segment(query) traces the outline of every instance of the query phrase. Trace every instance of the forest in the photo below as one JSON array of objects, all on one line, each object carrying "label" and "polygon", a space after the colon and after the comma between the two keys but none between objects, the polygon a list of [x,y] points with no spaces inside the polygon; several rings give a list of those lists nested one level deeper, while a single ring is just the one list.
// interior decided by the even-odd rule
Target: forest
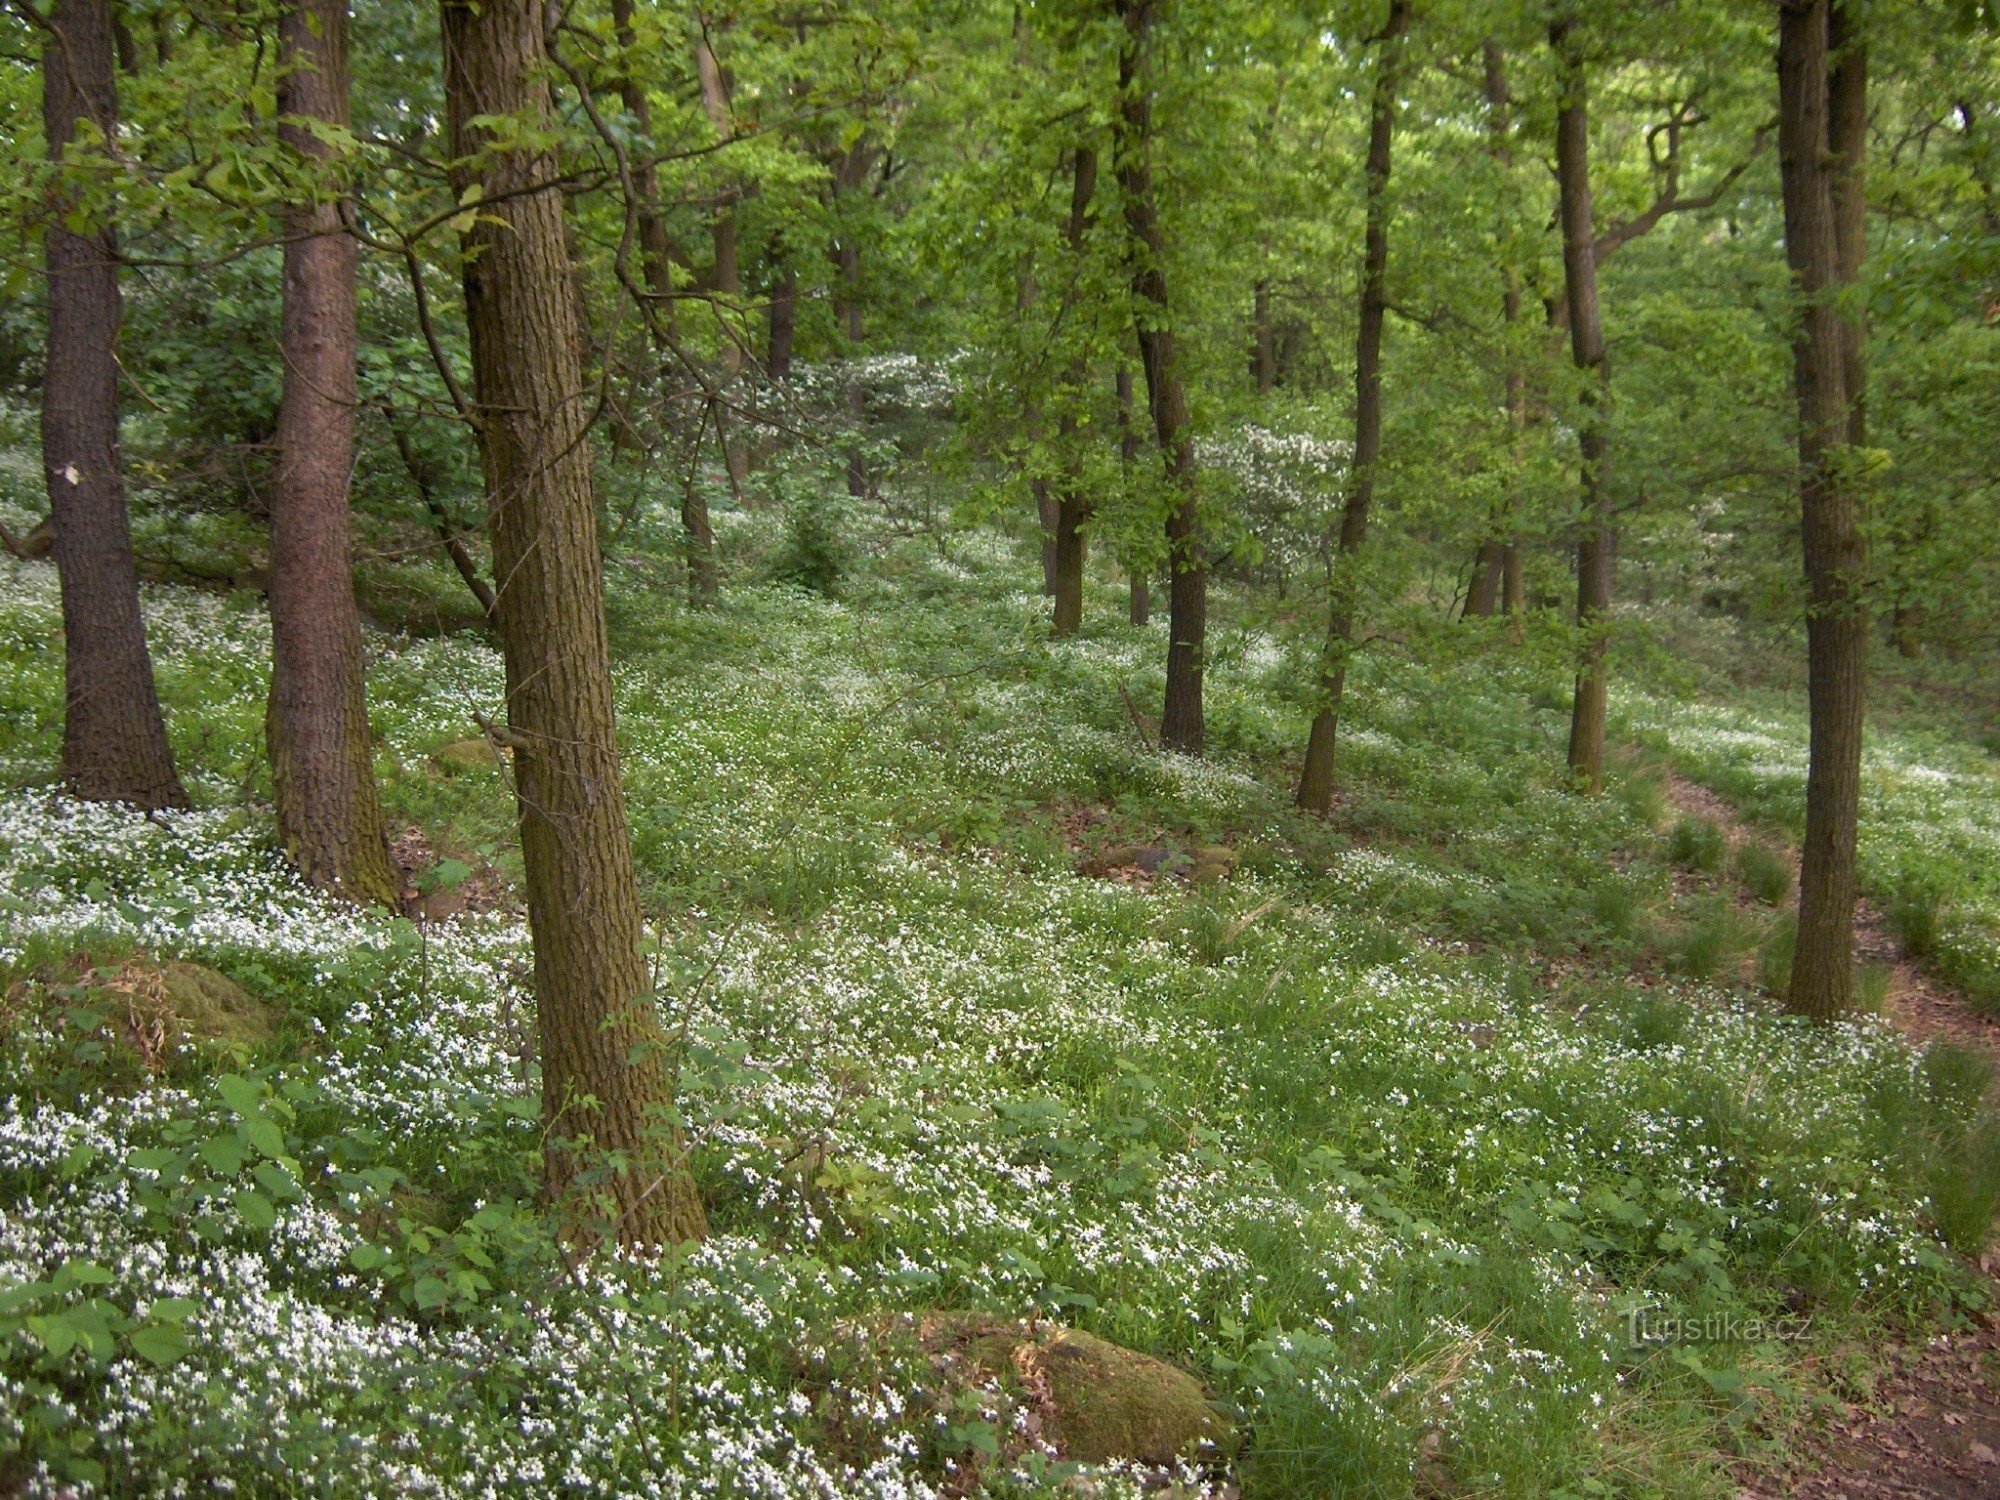
[{"label": "forest", "polygon": [[0,1497],[1003,1497],[1749,1500],[2000,1496],[2000,10],[1989,0],[10,0],[0,12]]}]

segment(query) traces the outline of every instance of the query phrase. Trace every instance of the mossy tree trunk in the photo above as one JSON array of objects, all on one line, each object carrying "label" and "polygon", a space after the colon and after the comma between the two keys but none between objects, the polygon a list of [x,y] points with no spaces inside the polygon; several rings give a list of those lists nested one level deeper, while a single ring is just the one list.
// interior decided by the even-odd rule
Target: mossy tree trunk
[{"label": "mossy tree trunk", "polygon": [[[44,230],[49,305],[40,430],[65,639],[65,709],[61,770],[67,788],[79,797],[153,809],[188,805],[166,736],[140,609],[119,442],[118,351],[122,313],[115,234],[109,222],[75,224],[78,201],[59,187],[50,200]],[[54,0],[43,31],[44,127],[50,155],[57,162],[117,139],[113,28],[109,0]]]},{"label": "mossy tree trunk", "polygon": [[1360,280],[1355,378],[1356,402],[1351,478],[1338,535],[1330,588],[1328,627],[1318,687],[1318,701],[1311,724],[1296,800],[1305,812],[1325,813],[1332,805],[1337,727],[1355,620],[1356,573],[1366,541],[1381,445],[1381,349],[1387,303],[1386,282],[1390,204],[1387,196],[1402,57],[1411,12],[1406,0],[1393,0],[1381,37],[1371,101],[1369,145],[1366,158],[1364,251]]},{"label": "mossy tree trunk", "polygon": [[294,865],[308,882],[353,900],[391,905],[398,894],[374,775],[365,697],[363,645],[352,585],[349,500],[357,397],[357,247],[344,222],[345,205],[329,145],[307,122],[343,128],[349,121],[348,19],[345,0],[297,0],[280,16],[279,138],[301,163],[302,196],[286,210],[281,325],[285,377],[277,430],[279,458],[270,504],[269,604],[273,630],[273,671],[266,724],[279,835]]},{"label": "mossy tree trunk", "polygon": [[530,0],[445,1],[442,8],[447,110],[458,192],[477,185],[485,206],[462,242],[463,280],[476,390],[475,411],[487,491],[528,911],[533,940],[548,1187],[572,1234],[609,1234],[625,1245],[652,1246],[698,1238],[706,1224],[671,1116],[669,1057],[641,949],[641,914],[620,782],[581,357],[582,333],[568,287],[557,159],[545,146],[495,144],[483,120],[539,122],[540,138],[553,129],[539,5]]}]

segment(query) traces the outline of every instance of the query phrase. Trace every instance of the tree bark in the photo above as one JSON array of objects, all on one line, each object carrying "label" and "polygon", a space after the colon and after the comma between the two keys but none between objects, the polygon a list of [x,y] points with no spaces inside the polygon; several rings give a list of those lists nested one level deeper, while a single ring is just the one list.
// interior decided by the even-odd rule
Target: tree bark
[{"label": "tree bark", "polygon": [[[1120,364],[1115,373],[1114,390],[1119,436],[1121,474],[1129,494],[1140,451],[1140,437],[1134,418],[1134,384],[1130,367]],[[1136,555],[1127,561],[1128,587],[1128,619],[1133,626],[1145,626],[1150,622],[1150,575],[1142,558]]]},{"label": "tree bark", "polygon": [[[351,900],[391,905],[399,892],[375,781],[365,695],[363,644],[352,585],[349,496],[357,402],[357,247],[344,222],[345,195],[323,178],[309,183],[286,211],[281,324],[284,376],[277,435],[280,457],[270,495],[269,605],[273,632],[273,670],[266,723],[278,831],[288,855],[306,881]],[[350,119],[347,0],[294,0],[279,17],[279,139],[312,174],[329,167],[332,148],[304,122],[344,128]]]},{"label": "tree bark", "polygon": [[1270,284],[1268,276],[1259,276],[1253,287],[1253,348],[1252,371],[1255,390],[1259,396],[1267,394],[1275,387],[1277,379],[1277,343],[1270,302]]},{"label": "tree bark", "polygon": [[1484,618],[1493,616],[1498,608],[1504,563],[1504,544],[1495,538],[1481,544],[1475,556],[1471,577],[1462,613],[1463,618]]},{"label": "tree bark", "polygon": [[1199,515],[1194,452],[1165,271],[1165,246],[1151,172],[1153,130],[1147,50],[1157,18],[1157,0],[1114,0],[1115,12],[1125,28],[1119,55],[1119,99],[1114,124],[1114,162],[1121,190],[1133,291],[1140,311],[1136,333],[1156,436],[1175,497],[1166,525],[1169,573],[1169,646],[1161,740],[1163,749],[1201,756],[1205,737],[1203,694],[1207,572]]},{"label": "tree bark", "polygon": [[[1058,638],[1074,635],[1080,628],[1085,564],[1085,524],[1088,506],[1076,451],[1078,424],[1072,407],[1067,402],[1059,419],[1060,447],[1064,469],[1056,490],[1053,578],[1052,634]],[[1097,155],[1093,148],[1081,145],[1073,151],[1071,207],[1064,231],[1073,265],[1081,272],[1090,208],[1097,178]],[[1072,363],[1067,373],[1072,390],[1082,388],[1089,371],[1081,360]]]},{"label": "tree bark", "polygon": [[[1831,18],[1830,0],[1786,0],[1779,10],[1779,140],[1787,258],[1802,309],[1794,337],[1794,376],[1798,410],[1802,547],[1807,593],[1810,752],[1796,942],[1787,1005],[1795,1013],[1828,1020],[1851,1007],[1855,862],[1868,637],[1864,589],[1866,562],[1861,503],[1844,463],[1854,415],[1847,386],[1850,357],[1858,364],[1859,334],[1843,320],[1837,298],[1844,270],[1859,271],[1860,244],[1843,245],[1842,208],[1858,208],[1860,141],[1837,133],[1832,121],[1845,111],[1866,108],[1863,98],[1834,98],[1829,86]],[[1845,84],[1859,94],[1866,73],[1855,67]],[[1844,161],[1834,148],[1851,141],[1852,158]]]},{"label": "tree bark", "polygon": [[[1514,620],[1514,634],[1519,639],[1525,602],[1520,551],[1516,537],[1521,515],[1520,483],[1525,461],[1525,436],[1528,425],[1527,374],[1519,351],[1518,336],[1523,306],[1522,281],[1518,267],[1508,258],[1501,266],[1505,354],[1504,394],[1511,439],[1509,484],[1497,526],[1497,554],[1489,559],[1501,611]],[[1483,47],[1485,91],[1489,108],[1489,149],[1501,171],[1510,174],[1514,166],[1512,97],[1507,79],[1505,54],[1499,43],[1488,38]]]},{"label": "tree bark", "polygon": [[1583,380],[1578,426],[1583,504],[1577,552],[1576,626],[1581,640],[1567,763],[1581,788],[1593,794],[1602,790],[1608,694],[1608,641],[1605,635],[1615,564],[1615,535],[1611,510],[1607,364],[1597,289],[1586,84],[1581,42],[1572,17],[1563,12],[1550,25],[1550,44],[1558,66],[1557,166],[1563,246],[1565,302],[1573,362]]},{"label": "tree bark", "polygon": [[1355,617],[1356,572],[1366,540],[1381,442],[1381,347],[1387,300],[1386,279],[1390,206],[1387,195],[1403,48],[1410,15],[1408,0],[1393,0],[1381,38],[1371,101],[1369,141],[1365,168],[1366,222],[1359,294],[1355,384],[1356,400],[1352,468],[1330,582],[1328,633],[1320,672],[1318,704],[1312,721],[1296,799],[1302,810],[1322,814],[1331,807],[1334,787],[1335,740]]},{"label": "tree bark", "polygon": [[581,352],[582,336],[568,292],[557,159],[551,147],[498,144],[483,120],[526,120],[543,139],[553,130],[540,6],[533,0],[444,0],[442,10],[447,112],[457,190],[479,184],[486,207],[462,239],[463,278],[496,577],[496,614],[507,679],[507,741],[511,743],[531,933],[541,1057],[547,1186],[570,1235],[652,1247],[699,1238],[706,1224],[670,1113],[672,1100],[666,1043],[641,950],[641,913],[620,781]]},{"label": "tree bark", "polygon": [[773,283],[768,310],[766,377],[773,382],[783,382],[789,379],[795,341],[797,276],[796,270],[788,264]]},{"label": "tree bark", "polygon": [[[129,530],[119,438],[118,347],[122,314],[115,235],[109,222],[72,228],[77,200],[60,188],[52,197],[44,233],[48,286],[48,322],[41,425],[44,472],[50,500],[66,647],[62,777],[70,792],[87,800],[121,802],[148,809],[188,805],[168,743],[145,637]],[[44,127],[52,160],[92,149],[79,139],[79,125],[87,121],[104,143],[117,139],[111,14],[107,0],[53,0],[44,35]]]}]

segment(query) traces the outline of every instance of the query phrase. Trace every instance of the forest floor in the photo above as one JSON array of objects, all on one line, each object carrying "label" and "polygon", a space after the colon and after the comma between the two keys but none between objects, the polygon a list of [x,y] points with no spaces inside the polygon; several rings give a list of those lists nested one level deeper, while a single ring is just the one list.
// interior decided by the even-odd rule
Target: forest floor
[{"label": "forest floor", "polygon": [[[1304,819],[1289,804],[1311,653],[1221,616],[1210,637],[1208,758],[1159,754],[1129,705],[1158,702],[1165,627],[1129,628],[1107,582],[1082,640],[1050,643],[1025,550],[985,533],[939,546],[884,536],[830,598],[739,576],[717,610],[678,608],[669,564],[621,559],[609,582],[626,792],[665,1004],[683,1024],[682,1097],[713,1234],[681,1258],[571,1266],[538,1210],[536,1059],[510,787],[494,757],[459,753],[505,695],[499,656],[479,636],[370,636],[370,704],[384,798],[410,888],[404,916],[347,909],[299,887],[272,840],[262,729],[270,645],[261,598],[149,587],[145,603],[161,693],[196,810],[148,820],[53,794],[62,687],[59,602],[46,567],[0,566],[0,1279],[0,1492],[23,1470],[116,1493],[533,1493],[886,1497],[1074,1494],[1076,1447],[1039,1384],[1052,1343],[941,1383],[934,1344],[989,1325],[1086,1333],[1198,1376],[1235,1423],[1232,1449],[1181,1475],[1184,1492],[1280,1500],[1346,1493],[1718,1500],[1751,1484],[1742,1465],[1819,1457],[1813,1417],[1890,1429],[1832,1474],[1861,1477],[1926,1444],[2000,1445],[1932,1366],[1975,1370],[1971,1344],[1929,1345],[1991,1304],[1974,1266],[1999,1191],[1980,1058],[1911,1040],[1876,1017],[1815,1029],[1777,1015],[1761,958],[1783,934],[1783,901],[1710,848],[1683,848],[1655,764],[1621,764],[1604,798],[1577,798],[1562,771],[1567,691],[1547,664],[1455,624],[1355,663],[1342,729],[1339,808]],[[1931,860],[1968,873],[1940,950],[1975,957],[1988,927],[1979,879],[2000,846],[2000,770],[1983,750],[1883,738],[1864,824],[1871,881]],[[1633,738],[1668,736],[1739,809],[1795,795],[1795,717],[1734,718],[1686,696],[1621,708]],[[160,1001],[175,984],[224,1005],[229,1033],[159,1044]],[[1100,1493],[1139,1496],[1158,1473],[1099,1474]]]},{"label": "forest floor", "polygon": [[[1838,1410],[1803,1428],[1788,1441],[1780,1468],[1746,1467],[1738,1500],[1989,1500],[2000,1494],[2000,1314],[1969,1317],[1968,1325],[1913,1344],[1891,1343],[1874,1350],[1878,1366],[1860,1399],[1840,1401]],[[1964,995],[1931,974],[1907,952],[1879,904],[1864,898],[1858,902],[1854,953],[1857,965],[1878,965],[1888,972],[1882,1011],[1918,1046],[1941,1040],[1972,1049],[2000,1065],[2000,1021],[1975,1009]],[[1770,840],[1770,831],[1752,828],[1724,797],[1677,771],[1666,778],[1668,800],[1679,815],[1707,820],[1720,830],[1730,851]],[[1990,1251],[1979,1268],[1991,1278],[2000,1256]],[[1784,849],[1796,878],[1798,852],[1787,843]],[[2000,1307],[2000,1281],[1995,1281],[1996,1307]],[[2000,1086],[1998,1071],[1988,1099]]]}]

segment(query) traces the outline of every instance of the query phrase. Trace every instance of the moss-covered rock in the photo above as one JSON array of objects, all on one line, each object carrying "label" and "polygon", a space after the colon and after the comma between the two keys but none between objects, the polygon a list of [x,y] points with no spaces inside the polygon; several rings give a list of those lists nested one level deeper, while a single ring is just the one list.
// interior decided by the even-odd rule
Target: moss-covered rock
[{"label": "moss-covered rock", "polygon": [[1229,1424],[1200,1381],[1170,1363],[1053,1322],[1004,1319],[976,1313],[934,1312],[892,1321],[903,1335],[911,1334],[951,1385],[1009,1386],[1012,1397],[1028,1409],[1031,1426],[1066,1459],[1091,1464],[1128,1460],[1159,1468],[1223,1448],[1231,1434]]},{"label": "moss-covered rock", "polygon": [[157,1073],[191,1047],[210,1046],[255,1052],[277,1040],[283,1011],[218,970],[195,962],[130,953],[121,955],[82,952],[50,964],[15,984],[7,993],[7,1010],[18,1016],[36,1014],[72,1029],[94,1015],[96,1031],[110,1049],[106,1061],[112,1072]]},{"label": "moss-covered rock", "polygon": [[[483,737],[475,737],[449,743],[432,752],[431,759],[446,775],[454,775],[469,772],[492,772],[499,766],[494,743]],[[501,746],[497,752],[500,758],[507,758],[511,753]]]}]

